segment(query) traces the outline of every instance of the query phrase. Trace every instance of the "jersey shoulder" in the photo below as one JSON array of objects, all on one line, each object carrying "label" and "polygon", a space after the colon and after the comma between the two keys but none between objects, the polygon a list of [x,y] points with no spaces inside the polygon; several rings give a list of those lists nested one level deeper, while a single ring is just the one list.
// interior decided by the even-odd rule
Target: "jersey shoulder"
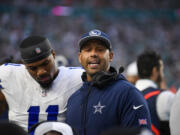
[{"label": "jersey shoulder", "polygon": [[19,75],[25,72],[25,66],[22,64],[8,63],[6,63],[0,66],[0,78],[3,79],[1,78],[6,78],[14,76]]},{"label": "jersey shoulder", "polygon": [[59,66],[60,74],[63,76],[71,77],[68,79],[75,78],[79,78],[82,74],[84,71],[85,70],[81,67],[67,67],[61,66],[60,68]]},{"label": "jersey shoulder", "polygon": [[85,71],[82,67],[68,67],[60,66],[59,69],[64,71],[73,72],[80,72],[81,73]]},{"label": "jersey shoulder", "polygon": [[63,86],[69,89],[79,88],[80,85],[82,85],[82,81],[81,76],[84,70],[80,67],[65,67],[61,66],[60,68],[59,66],[59,72],[58,79],[56,79],[62,82],[63,82]]}]

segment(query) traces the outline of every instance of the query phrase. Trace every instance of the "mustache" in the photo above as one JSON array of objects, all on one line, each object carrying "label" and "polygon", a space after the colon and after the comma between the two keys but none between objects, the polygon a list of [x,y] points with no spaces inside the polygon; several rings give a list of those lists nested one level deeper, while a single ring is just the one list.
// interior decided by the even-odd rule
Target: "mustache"
[{"label": "mustache", "polygon": [[38,76],[37,79],[40,80],[46,77],[50,77],[50,75],[48,74],[45,74]]},{"label": "mustache", "polygon": [[87,64],[90,64],[95,62],[96,63],[100,63],[100,59],[98,58],[91,58],[87,60]]}]

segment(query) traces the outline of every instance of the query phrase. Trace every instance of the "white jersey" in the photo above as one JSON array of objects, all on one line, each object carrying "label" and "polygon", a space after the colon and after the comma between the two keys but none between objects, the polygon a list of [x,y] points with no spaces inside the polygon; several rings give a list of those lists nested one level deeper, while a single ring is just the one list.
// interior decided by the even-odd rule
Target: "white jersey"
[{"label": "white jersey", "polygon": [[0,67],[0,84],[1,90],[5,97],[9,107],[9,112],[8,116],[10,121],[14,121],[19,125],[27,130],[30,127],[34,124],[40,121],[49,120],[65,121],[65,115],[67,100],[76,90],[80,88],[82,84],[81,75],[84,70],[82,68],[78,68],[59,67],[59,74],[53,82],[52,87],[45,91],[31,76],[26,69],[24,65],[20,64],[5,64]]},{"label": "white jersey", "polygon": [[180,125],[179,127],[180,123],[180,89],[178,89],[178,90],[175,97],[173,104],[171,108],[170,117],[170,127],[171,135],[179,135],[180,133]]},{"label": "white jersey", "polygon": [[[168,90],[161,92],[158,96],[156,100],[156,106],[157,114],[160,120],[163,121],[169,121],[170,109],[172,105],[175,95],[175,94]],[[136,86],[135,84],[136,88],[137,88],[141,91],[142,91],[147,88],[151,87],[153,88],[157,88],[158,90],[158,86],[151,80],[147,79],[140,79],[136,82]]]}]

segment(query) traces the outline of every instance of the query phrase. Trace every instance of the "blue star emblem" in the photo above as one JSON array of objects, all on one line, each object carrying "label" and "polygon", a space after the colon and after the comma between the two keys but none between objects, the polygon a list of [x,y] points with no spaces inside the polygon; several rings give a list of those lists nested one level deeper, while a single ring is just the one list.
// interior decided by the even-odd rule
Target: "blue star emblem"
[{"label": "blue star emblem", "polygon": [[102,114],[102,109],[105,108],[105,105],[101,105],[100,101],[99,100],[98,104],[93,106],[95,108],[94,113],[94,114],[98,113]]}]

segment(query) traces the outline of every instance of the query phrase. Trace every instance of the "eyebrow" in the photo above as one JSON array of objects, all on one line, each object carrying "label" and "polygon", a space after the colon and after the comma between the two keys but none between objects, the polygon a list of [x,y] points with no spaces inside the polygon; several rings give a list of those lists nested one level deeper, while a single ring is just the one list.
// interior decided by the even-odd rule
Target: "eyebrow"
[{"label": "eyebrow", "polygon": [[49,60],[47,58],[46,60],[41,63],[41,64],[34,66],[27,66],[30,67],[37,67],[41,66],[47,62],[49,62]]}]

